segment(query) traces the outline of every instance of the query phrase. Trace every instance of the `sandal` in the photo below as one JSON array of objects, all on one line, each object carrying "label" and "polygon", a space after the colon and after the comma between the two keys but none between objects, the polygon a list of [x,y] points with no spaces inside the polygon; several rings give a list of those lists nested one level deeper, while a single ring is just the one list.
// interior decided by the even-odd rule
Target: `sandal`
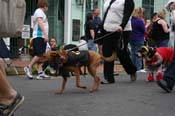
[{"label": "sandal", "polygon": [[15,98],[11,104],[9,105],[0,104],[0,116],[12,116],[19,106],[23,103],[24,99],[24,96],[21,96],[18,92]]}]

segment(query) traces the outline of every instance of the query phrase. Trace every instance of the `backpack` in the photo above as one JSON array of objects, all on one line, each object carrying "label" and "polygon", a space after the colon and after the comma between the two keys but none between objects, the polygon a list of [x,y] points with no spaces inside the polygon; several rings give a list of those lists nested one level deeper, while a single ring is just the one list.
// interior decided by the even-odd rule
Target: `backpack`
[{"label": "backpack", "polygon": [[0,0],[0,37],[16,37],[16,34],[20,34],[20,33],[22,30],[23,25],[24,21],[25,13],[26,9],[26,5],[25,0]]}]

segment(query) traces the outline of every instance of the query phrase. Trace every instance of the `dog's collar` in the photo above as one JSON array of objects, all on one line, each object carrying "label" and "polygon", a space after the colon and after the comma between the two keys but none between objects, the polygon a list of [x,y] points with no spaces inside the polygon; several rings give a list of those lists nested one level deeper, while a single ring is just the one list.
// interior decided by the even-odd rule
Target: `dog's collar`
[{"label": "dog's collar", "polygon": [[77,54],[75,55],[80,55],[80,51],[72,51],[72,53]]}]

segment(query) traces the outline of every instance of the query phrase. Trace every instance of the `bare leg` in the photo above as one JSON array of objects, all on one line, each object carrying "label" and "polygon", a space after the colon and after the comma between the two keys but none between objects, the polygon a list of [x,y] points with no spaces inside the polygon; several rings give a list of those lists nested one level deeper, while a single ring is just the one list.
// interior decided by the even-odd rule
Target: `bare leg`
[{"label": "bare leg", "polygon": [[32,67],[38,60],[39,62],[40,57],[36,56],[34,56],[31,61],[29,65],[29,67]]},{"label": "bare leg", "polygon": [[4,64],[2,60],[0,60],[0,103],[5,104],[7,105],[11,103],[15,97],[17,93],[10,85],[8,82],[7,78],[6,77],[5,69],[4,68]]},{"label": "bare leg", "polygon": [[38,63],[38,73],[42,71],[43,71],[42,65],[44,65],[42,63]]}]

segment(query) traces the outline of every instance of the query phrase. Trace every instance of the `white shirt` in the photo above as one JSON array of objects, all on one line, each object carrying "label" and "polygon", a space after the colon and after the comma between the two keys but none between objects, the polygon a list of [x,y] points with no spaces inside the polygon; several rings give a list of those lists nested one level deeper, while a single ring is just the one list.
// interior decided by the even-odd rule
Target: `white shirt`
[{"label": "white shirt", "polygon": [[37,18],[42,18],[44,23],[44,27],[47,35],[48,35],[49,29],[48,21],[46,16],[44,12],[41,8],[38,8],[35,12],[33,18],[33,23],[34,27],[33,28],[33,38],[35,38],[39,37],[44,38],[44,35],[40,27],[39,26],[38,21],[37,23]]},{"label": "white shirt", "polygon": [[[104,24],[104,29],[109,32],[113,32],[117,30],[122,22],[124,12],[124,8],[125,0],[115,0],[117,1],[113,2],[109,10],[108,11]],[[131,26],[131,22],[130,19],[124,29],[124,31],[128,31],[132,30]],[[109,5],[111,0],[106,0],[104,4],[104,12],[106,11]]]},{"label": "white shirt", "polygon": [[175,27],[175,10],[173,10],[172,9],[170,18],[171,22],[171,29],[174,24]]},{"label": "white shirt", "polygon": [[49,43],[47,42],[46,46],[46,50],[44,51],[48,52],[46,51],[51,51],[51,47]]}]

